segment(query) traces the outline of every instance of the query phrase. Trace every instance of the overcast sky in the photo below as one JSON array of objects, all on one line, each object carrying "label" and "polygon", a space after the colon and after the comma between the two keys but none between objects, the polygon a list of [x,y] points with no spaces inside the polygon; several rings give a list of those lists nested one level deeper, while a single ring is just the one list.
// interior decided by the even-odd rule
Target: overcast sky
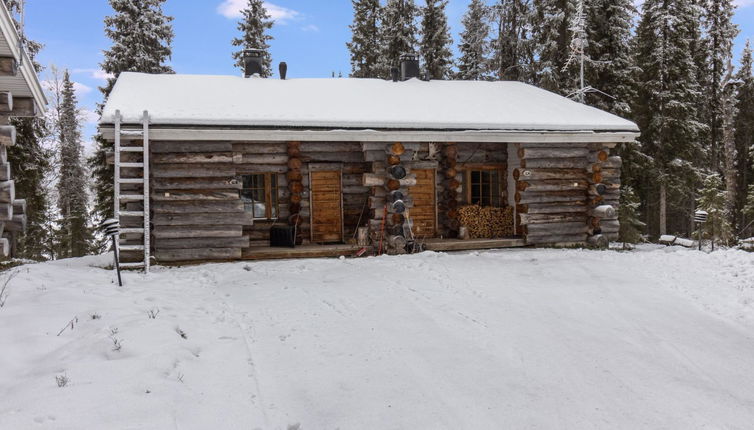
[{"label": "overcast sky", "polygon": [[[106,0],[26,0],[26,30],[29,37],[46,44],[39,60],[45,65],[55,64],[60,69],[69,68],[77,85],[81,106],[91,112],[102,99],[97,87],[103,83],[103,75],[99,67],[103,50],[108,48],[109,40],[104,36],[103,18],[112,12]],[[271,33],[275,37],[271,49],[274,62],[287,61],[289,68],[289,77],[328,77],[333,72],[347,74],[350,70],[348,53],[345,44],[351,38],[348,26],[352,20],[351,0],[276,0],[266,4],[276,23]],[[238,34],[236,27],[239,10],[246,0],[167,0],[165,7],[166,13],[174,17],[175,38],[173,48],[172,67],[179,73],[214,74],[237,74],[232,61],[230,40]],[[737,57],[746,38],[754,39],[754,0],[740,0],[740,5],[734,21],[742,28],[736,44]],[[455,41],[460,27],[460,20],[470,0],[449,0],[448,13]],[[88,115],[88,123],[85,128],[84,137],[89,140],[95,129],[96,115]],[[42,79],[48,79],[47,73],[43,73]]]}]

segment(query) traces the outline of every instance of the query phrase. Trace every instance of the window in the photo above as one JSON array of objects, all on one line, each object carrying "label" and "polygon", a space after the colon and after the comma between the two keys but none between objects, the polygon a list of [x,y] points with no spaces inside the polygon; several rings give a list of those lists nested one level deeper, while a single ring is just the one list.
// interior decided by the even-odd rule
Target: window
[{"label": "window", "polygon": [[273,173],[262,173],[260,174],[241,175],[240,180],[242,187],[240,194],[246,212],[251,213],[254,219],[276,219],[278,216],[278,196],[277,175]]},{"label": "window", "polygon": [[466,170],[466,193],[467,201],[471,204],[477,204],[483,206],[501,207],[503,202],[502,201],[504,177],[504,170],[499,167],[473,167]]}]

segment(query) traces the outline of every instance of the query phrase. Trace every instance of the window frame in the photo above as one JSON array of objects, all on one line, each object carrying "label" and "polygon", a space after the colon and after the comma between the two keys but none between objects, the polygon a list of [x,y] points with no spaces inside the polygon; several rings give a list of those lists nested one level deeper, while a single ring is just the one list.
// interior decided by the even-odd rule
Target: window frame
[{"label": "window frame", "polygon": [[[507,205],[505,198],[507,178],[506,177],[506,164],[469,164],[464,166],[464,183],[465,199],[468,204],[477,204],[481,206],[504,207]],[[494,171],[498,172],[499,183],[499,187],[497,191],[499,196],[499,205],[495,206],[489,205],[484,205],[483,202],[475,203],[472,200],[472,187],[473,189],[472,176],[473,172],[489,172]],[[494,194],[490,194],[489,198],[492,199]],[[480,186],[483,182],[479,182]],[[495,192],[493,189],[491,193]]]},{"label": "window frame", "polygon": [[[249,191],[262,190],[262,188],[244,188],[244,176],[262,176],[264,183],[265,212],[264,216],[257,216],[252,206],[251,214],[254,221],[273,221],[279,218],[280,211],[279,192],[279,181],[278,174],[273,172],[243,172],[238,174],[237,180],[241,183],[241,188],[239,191],[239,198],[243,199],[242,195],[244,191]],[[274,187],[272,183],[273,177],[275,182]],[[244,211],[247,212],[246,209],[244,202]],[[273,218],[273,208],[275,216]]]}]

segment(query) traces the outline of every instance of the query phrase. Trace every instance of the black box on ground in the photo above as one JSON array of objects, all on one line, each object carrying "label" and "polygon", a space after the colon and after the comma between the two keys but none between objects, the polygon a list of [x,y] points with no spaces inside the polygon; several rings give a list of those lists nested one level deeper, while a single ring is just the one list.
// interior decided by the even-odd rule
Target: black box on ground
[{"label": "black box on ground", "polygon": [[273,226],[270,230],[270,247],[286,247],[295,248],[295,226]]}]

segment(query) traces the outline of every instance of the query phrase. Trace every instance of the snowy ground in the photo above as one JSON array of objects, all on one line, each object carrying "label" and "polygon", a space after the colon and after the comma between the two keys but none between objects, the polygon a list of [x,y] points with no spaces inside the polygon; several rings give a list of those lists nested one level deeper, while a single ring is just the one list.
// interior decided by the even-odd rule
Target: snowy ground
[{"label": "snowy ground", "polygon": [[[690,250],[646,247],[629,253],[564,250],[518,250],[457,254],[427,253],[415,256],[222,264],[173,269],[159,268],[148,277],[129,272],[125,288],[114,287],[112,273],[94,266],[107,263],[105,256],[23,266],[9,283],[6,304],[0,310],[0,429],[537,429],[751,429],[754,422],[754,255],[737,250],[705,254]],[[56,376],[68,377],[67,385],[59,389]]]}]

